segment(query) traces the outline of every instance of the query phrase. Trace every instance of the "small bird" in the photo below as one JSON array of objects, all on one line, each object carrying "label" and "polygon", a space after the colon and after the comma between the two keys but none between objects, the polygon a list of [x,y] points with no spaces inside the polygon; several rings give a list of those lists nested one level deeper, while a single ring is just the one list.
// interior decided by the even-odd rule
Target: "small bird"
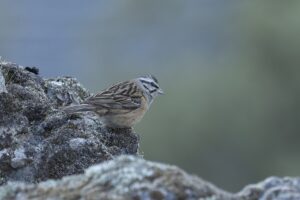
[{"label": "small bird", "polygon": [[66,113],[70,114],[74,113],[90,111],[95,112],[99,116],[101,121],[108,127],[113,128],[132,128],[136,123],[140,121],[146,112],[149,108],[153,101],[158,95],[163,94],[163,90],[159,87],[157,79],[152,75],[148,75],[122,82],[117,83],[106,89],[84,100],[81,104],[68,106],[63,109]]}]

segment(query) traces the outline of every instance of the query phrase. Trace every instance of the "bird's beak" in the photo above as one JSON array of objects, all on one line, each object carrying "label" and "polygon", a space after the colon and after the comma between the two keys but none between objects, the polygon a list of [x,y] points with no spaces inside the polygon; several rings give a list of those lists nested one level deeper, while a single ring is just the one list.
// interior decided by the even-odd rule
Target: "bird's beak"
[{"label": "bird's beak", "polygon": [[158,94],[163,95],[165,94],[162,89],[159,89],[158,92]]}]

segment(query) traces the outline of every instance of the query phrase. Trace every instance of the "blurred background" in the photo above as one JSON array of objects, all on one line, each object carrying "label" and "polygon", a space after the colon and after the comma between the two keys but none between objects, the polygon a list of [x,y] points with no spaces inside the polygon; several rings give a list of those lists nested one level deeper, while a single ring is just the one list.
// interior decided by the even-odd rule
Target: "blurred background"
[{"label": "blurred background", "polygon": [[77,77],[83,85],[92,92],[100,90],[117,81],[124,80],[150,73],[157,76],[166,95],[157,98],[149,112],[135,129],[141,136],[141,149],[146,159],[177,165],[190,173],[195,174],[229,191],[238,191],[246,184],[259,181],[270,175],[287,176],[299,176],[300,170],[300,1],[260,0],[230,0],[226,1],[208,0],[161,0],[143,1],[136,0],[118,1],[106,1],[92,0],[84,2],[76,0],[70,1],[18,1],[2,0],[0,4],[0,55],[2,59],[15,62],[24,66],[38,66],[43,77],[69,75]]}]

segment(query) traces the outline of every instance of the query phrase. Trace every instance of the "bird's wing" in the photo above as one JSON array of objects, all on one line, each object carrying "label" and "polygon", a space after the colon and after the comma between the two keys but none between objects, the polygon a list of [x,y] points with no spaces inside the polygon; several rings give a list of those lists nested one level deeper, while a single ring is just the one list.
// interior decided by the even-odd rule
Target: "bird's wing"
[{"label": "bird's wing", "polygon": [[97,112],[101,114],[116,113],[126,113],[136,109],[140,107],[141,106],[142,98],[142,93],[137,91],[139,90],[138,89],[134,82],[129,81],[123,82],[117,84],[110,87],[104,91],[90,97],[83,102],[83,103],[93,105],[96,109],[97,107]]}]

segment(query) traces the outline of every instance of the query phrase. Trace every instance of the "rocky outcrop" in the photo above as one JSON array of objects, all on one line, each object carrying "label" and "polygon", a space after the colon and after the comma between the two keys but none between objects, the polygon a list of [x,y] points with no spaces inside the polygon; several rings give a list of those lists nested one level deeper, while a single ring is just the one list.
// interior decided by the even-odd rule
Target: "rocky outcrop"
[{"label": "rocky outcrop", "polygon": [[8,181],[16,181],[37,182],[49,179],[57,179],[67,175],[82,173],[84,169],[94,164],[111,159],[115,156],[123,154],[130,154],[137,155],[138,149],[138,135],[128,130],[120,130],[117,132],[111,130],[107,130],[93,113],[84,113],[76,115],[67,115],[61,109],[61,107],[72,103],[78,103],[90,95],[90,94],[75,78],[65,77],[50,79],[44,79],[39,76],[37,68],[21,67],[11,63],[2,62],[0,65],[0,176],[0,186]]},{"label": "rocky outcrop", "polygon": [[203,180],[196,176],[190,175],[177,167],[148,161],[139,157],[138,152],[139,139],[137,134],[127,129],[109,130],[104,127],[94,113],[85,113],[69,115],[62,111],[61,107],[74,103],[79,103],[91,94],[75,79],[70,77],[63,77],[51,79],[44,79],[39,76],[37,68],[21,67],[12,63],[0,62],[0,186],[0,200],[55,199],[107,199],[111,200],[128,199],[140,199],[144,200],[157,199],[173,200],[177,199],[230,200],[300,200],[300,178],[285,178],[271,177],[259,183],[246,186],[240,193],[232,194],[224,191]]},{"label": "rocky outcrop", "polygon": [[93,166],[87,169],[84,174],[65,177],[60,180],[50,180],[36,184],[15,183],[11,182],[4,186],[0,187],[0,199],[11,199],[22,200],[33,199],[37,200],[52,199],[87,199],[91,200],[104,199],[114,200],[127,199],[148,200],[152,199],[157,200],[174,200],[178,199],[187,200],[194,200],[198,199],[209,200],[300,200],[300,178],[285,178],[271,177],[260,183],[247,186],[240,192],[236,194],[230,194],[195,176],[190,175],[178,168],[173,166],[147,161],[137,157],[129,156],[121,156],[115,159]]},{"label": "rocky outcrop", "polygon": [[295,178],[287,177],[283,178],[275,177],[270,177],[265,180],[259,183],[246,186],[242,191],[237,194],[236,195],[237,198],[243,200],[299,200],[300,198],[300,178]]},{"label": "rocky outcrop", "polygon": [[70,176],[57,181],[48,180],[39,184],[27,185],[23,183],[19,184],[11,183],[0,189],[0,199],[34,199],[38,200],[53,199],[107,199],[111,200],[128,199],[158,199],[156,200],[173,199],[233,199],[232,195],[229,194],[204,181],[197,177],[189,175],[177,167],[146,161],[140,158],[129,156],[121,156],[121,157],[99,165],[94,166],[86,170],[84,174],[75,176]]}]

